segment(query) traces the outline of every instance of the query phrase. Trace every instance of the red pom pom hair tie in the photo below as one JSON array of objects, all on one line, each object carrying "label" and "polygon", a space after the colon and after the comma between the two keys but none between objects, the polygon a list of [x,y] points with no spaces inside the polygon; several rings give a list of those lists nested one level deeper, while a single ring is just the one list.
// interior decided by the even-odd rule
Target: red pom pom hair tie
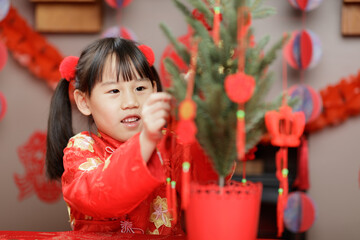
[{"label": "red pom pom hair tie", "polygon": [[138,47],[139,49],[144,55],[147,60],[148,63],[150,67],[152,67],[155,61],[155,58],[153,50],[148,46],[144,45],[139,45]]},{"label": "red pom pom hair tie", "polygon": [[72,56],[68,56],[63,59],[59,67],[60,75],[61,73],[61,78],[63,78],[67,80],[69,82],[74,79],[75,79],[76,68],[77,62],[78,64],[79,57]]}]

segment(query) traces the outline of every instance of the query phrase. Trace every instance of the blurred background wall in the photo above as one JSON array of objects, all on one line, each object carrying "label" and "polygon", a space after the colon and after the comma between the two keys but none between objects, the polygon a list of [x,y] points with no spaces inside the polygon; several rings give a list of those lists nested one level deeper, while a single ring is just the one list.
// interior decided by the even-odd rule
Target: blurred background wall
[{"label": "blurred background wall", "polygon": [[[54,203],[47,203],[39,199],[35,193],[20,201],[18,188],[14,181],[14,174],[25,175],[25,169],[17,153],[19,146],[24,145],[35,131],[45,132],[52,90],[41,80],[36,78],[16,62],[10,54],[5,67],[0,72],[0,90],[6,97],[8,104],[8,110],[5,117],[0,123],[0,189],[1,193],[0,210],[0,230],[53,231],[63,231],[70,230],[68,222],[66,206],[61,198]],[[310,135],[309,140],[309,164],[311,185],[309,195],[316,202],[318,218],[308,233],[308,240],[319,240],[358,239],[360,235],[360,188],[359,184],[360,154],[359,140],[360,132],[360,117],[354,117],[335,127],[330,127]],[[306,26],[317,34],[322,43],[323,55],[318,65],[304,73],[305,83],[318,90],[339,82],[341,78],[356,74],[360,69],[360,37],[342,37],[341,32],[341,9],[342,1],[325,1],[316,9],[307,14]],[[159,66],[159,59],[168,43],[159,27],[160,22],[166,23],[176,37],[187,33],[187,27],[181,14],[170,0],[135,0],[128,6],[118,11],[103,3],[103,30],[118,24],[128,27],[137,35],[139,41],[152,47],[157,58],[155,66]],[[267,34],[271,36],[271,43],[278,39],[285,32],[301,29],[301,14],[294,10],[286,0],[269,0],[264,3],[277,9],[277,15],[265,19],[254,20],[255,40]],[[67,34],[46,33],[42,35],[64,55],[79,55],[82,49],[91,42],[101,37],[101,33],[93,34]],[[12,0],[11,3],[30,26],[34,26],[34,3],[22,0]],[[279,56],[271,68],[277,79],[268,97],[276,96],[281,90],[281,59]],[[298,84],[300,77],[297,71],[289,70],[288,85]],[[74,110],[76,123],[75,127],[76,131],[81,131],[86,123]]]}]

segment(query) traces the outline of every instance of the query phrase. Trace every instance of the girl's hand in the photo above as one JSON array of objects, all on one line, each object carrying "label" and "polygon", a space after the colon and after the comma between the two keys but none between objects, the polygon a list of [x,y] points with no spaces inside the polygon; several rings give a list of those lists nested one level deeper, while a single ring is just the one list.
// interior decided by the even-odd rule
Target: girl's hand
[{"label": "girl's hand", "polygon": [[157,142],[161,139],[162,135],[162,129],[165,125],[170,113],[171,108],[170,104],[171,100],[171,96],[167,93],[163,92],[158,92],[150,95],[144,104],[142,110],[142,114],[143,128],[140,134],[140,144],[144,160],[146,161],[150,157],[152,153],[155,148]]}]

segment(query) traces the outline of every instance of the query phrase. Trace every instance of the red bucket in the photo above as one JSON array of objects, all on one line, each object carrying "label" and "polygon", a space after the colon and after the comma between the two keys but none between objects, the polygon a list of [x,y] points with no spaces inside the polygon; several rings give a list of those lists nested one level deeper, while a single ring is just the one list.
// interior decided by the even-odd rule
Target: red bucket
[{"label": "red bucket", "polygon": [[245,184],[237,182],[233,182],[222,188],[217,185],[201,185],[192,183],[191,186],[189,203],[186,212],[186,223],[188,240],[217,240],[221,239],[232,240],[255,240],[257,236],[259,214],[262,190],[262,184],[249,182]]}]

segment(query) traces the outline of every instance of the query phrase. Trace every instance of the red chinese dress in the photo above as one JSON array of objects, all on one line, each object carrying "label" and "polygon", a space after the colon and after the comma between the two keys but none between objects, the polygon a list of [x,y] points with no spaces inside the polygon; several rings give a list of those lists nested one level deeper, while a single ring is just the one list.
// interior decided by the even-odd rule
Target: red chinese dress
[{"label": "red chinese dress", "polygon": [[[146,164],[142,158],[139,143],[139,133],[123,143],[116,140],[102,133],[97,135],[86,132],[82,132],[71,138],[67,146],[64,150],[64,156],[63,161],[65,170],[62,176],[62,187],[64,199],[68,206],[71,226],[74,230],[89,231],[120,231],[124,233],[137,233],[171,235],[184,234],[179,220],[174,226],[168,211],[165,179],[172,170],[173,178],[177,183],[177,192],[180,193],[181,185],[181,168],[184,146],[177,143],[170,162],[167,162],[168,151],[163,144],[158,144],[157,149]],[[191,145],[190,151],[192,158],[192,181],[202,181],[217,180],[218,176],[214,171],[208,159],[204,154],[198,143]],[[180,198],[178,197],[176,206],[180,207]],[[180,219],[180,210],[176,219]]]}]

